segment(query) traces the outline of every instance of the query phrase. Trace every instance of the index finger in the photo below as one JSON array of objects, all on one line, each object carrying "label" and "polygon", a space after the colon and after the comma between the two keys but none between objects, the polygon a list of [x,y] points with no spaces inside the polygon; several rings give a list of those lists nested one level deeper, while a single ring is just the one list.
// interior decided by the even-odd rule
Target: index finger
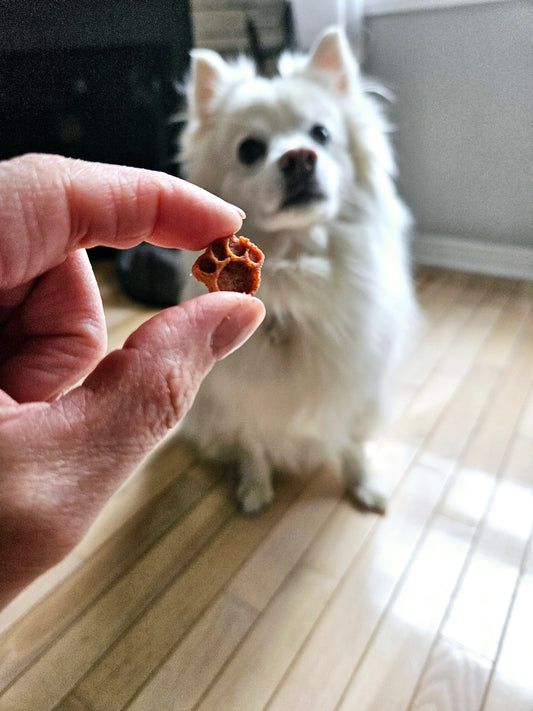
[{"label": "index finger", "polygon": [[127,248],[146,241],[162,246],[196,250],[202,249],[217,237],[235,232],[242,224],[242,211],[194,185],[164,173],[122,166],[93,163],[56,156],[33,154],[0,163],[0,240],[3,257],[0,261],[0,285],[6,289],[25,282],[62,262],[72,250],[82,247],[107,246],[117,248]]}]

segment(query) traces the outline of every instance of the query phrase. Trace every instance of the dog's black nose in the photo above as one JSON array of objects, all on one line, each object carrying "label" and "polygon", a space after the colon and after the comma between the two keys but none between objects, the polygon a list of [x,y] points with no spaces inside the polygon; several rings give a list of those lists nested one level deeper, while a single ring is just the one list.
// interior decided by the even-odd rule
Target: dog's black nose
[{"label": "dog's black nose", "polygon": [[278,160],[279,169],[283,177],[284,189],[284,197],[281,207],[285,208],[308,205],[310,203],[323,199],[324,195],[318,183],[315,168],[318,157],[314,150],[303,148],[286,151]]},{"label": "dog's black nose", "polygon": [[317,154],[312,150],[303,148],[290,150],[283,154],[279,160],[279,165],[282,172],[288,179],[295,180],[307,177],[313,173],[317,158]]}]

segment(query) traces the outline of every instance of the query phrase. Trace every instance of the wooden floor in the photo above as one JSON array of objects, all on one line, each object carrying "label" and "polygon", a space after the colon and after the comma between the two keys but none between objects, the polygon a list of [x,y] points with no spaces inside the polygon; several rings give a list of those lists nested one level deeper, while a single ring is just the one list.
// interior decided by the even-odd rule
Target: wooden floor
[{"label": "wooden floor", "polygon": [[[533,711],[533,284],[473,276],[425,268],[418,273],[418,290],[426,318],[397,390],[395,423],[373,452],[375,468],[393,492],[387,516],[364,515],[351,509],[335,471],[320,471],[310,480],[280,480],[273,508],[252,521],[236,514],[231,485],[219,472],[202,467],[170,437],[112,500],[84,542],[67,560],[37,581],[0,614],[0,711],[159,711],[193,709],[220,711],[310,711],[315,709],[357,711]],[[106,264],[99,269],[112,348],[151,312],[128,302],[112,283]]]}]

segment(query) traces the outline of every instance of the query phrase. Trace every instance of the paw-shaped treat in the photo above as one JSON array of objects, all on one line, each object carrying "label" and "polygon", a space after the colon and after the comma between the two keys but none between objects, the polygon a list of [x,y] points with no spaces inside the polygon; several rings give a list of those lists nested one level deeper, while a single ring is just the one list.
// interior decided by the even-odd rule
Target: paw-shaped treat
[{"label": "paw-shaped treat", "polygon": [[192,268],[192,274],[199,281],[205,284],[210,292],[217,291],[235,291],[254,295],[259,286],[264,256],[260,249],[246,238],[241,236],[231,235],[213,241],[202,255],[197,259]]}]

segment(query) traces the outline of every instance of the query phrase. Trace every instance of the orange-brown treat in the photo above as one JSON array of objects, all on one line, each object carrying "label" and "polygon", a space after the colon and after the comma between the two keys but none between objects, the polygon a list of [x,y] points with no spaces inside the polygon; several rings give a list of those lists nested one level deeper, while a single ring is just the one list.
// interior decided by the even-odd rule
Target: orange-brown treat
[{"label": "orange-brown treat", "polygon": [[260,249],[246,238],[241,236],[231,235],[216,240],[210,244],[204,253],[197,259],[192,268],[192,274],[199,281],[205,284],[210,292],[217,291],[235,291],[254,295],[260,285],[261,270],[264,260],[264,256]]}]

